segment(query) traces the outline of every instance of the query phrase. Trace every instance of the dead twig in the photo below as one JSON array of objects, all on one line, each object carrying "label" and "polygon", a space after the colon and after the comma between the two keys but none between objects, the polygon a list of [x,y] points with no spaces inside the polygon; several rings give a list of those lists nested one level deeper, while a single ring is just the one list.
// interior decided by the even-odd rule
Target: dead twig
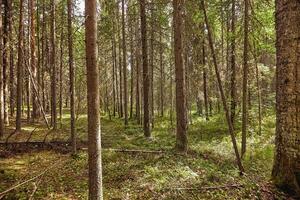
[{"label": "dead twig", "polygon": [[30,134],[27,140],[26,139],[26,143],[29,142],[33,134],[37,128],[34,128],[34,129]]},{"label": "dead twig", "polygon": [[46,169],[35,176],[23,182],[17,184],[0,193],[0,199],[2,199],[5,195],[11,191],[16,189],[32,181],[33,181],[42,176],[50,170],[55,167],[56,167],[61,164],[65,162],[61,162],[61,158],[59,161],[54,163],[54,164],[47,168]]}]

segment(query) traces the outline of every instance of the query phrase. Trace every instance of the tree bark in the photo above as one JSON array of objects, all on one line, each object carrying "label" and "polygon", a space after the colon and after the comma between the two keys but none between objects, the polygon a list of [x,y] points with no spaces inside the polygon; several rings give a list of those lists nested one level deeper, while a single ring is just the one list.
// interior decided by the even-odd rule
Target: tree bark
[{"label": "tree bark", "polygon": [[222,84],[221,78],[217,62],[212,35],[206,11],[205,4],[204,0],[201,0],[203,10],[208,34],[208,38],[212,56],[213,58],[213,62],[215,70],[215,73],[217,77],[217,79],[219,90],[223,105],[223,109],[224,109],[228,126],[235,154],[237,163],[241,174],[245,171],[244,170],[240,157],[240,156],[237,145],[236,140],[234,133],[234,130],[232,122],[230,116],[226,101],[226,99]]},{"label": "tree bark", "polygon": [[188,143],[187,136],[187,117],[186,106],[185,75],[185,71],[183,63],[183,58],[182,35],[182,18],[183,4],[184,0],[173,0],[173,9],[174,37],[174,45],[175,67],[176,91],[176,113],[177,119],[176,117],[177,122],[176,135],[176,149],[181,152],[187,152],[188,147],[187,144]]},{"label": "tree bark", "polygon": [[23,16],[24,4],[23,0],[20,0],[19,13],[19,27],[18,46],[18,55],[17,74],[17,105],[16,124],[16,131],[21,131],[21,125],[22,105],[22,101],[23,91],[22,93],[23,87],[23,49],[24,31]]},{"label": "tree bark", "polygon": [[99,87],[98,89],[99,81],[99,71],[97,65],[97,59],[98,55],[97,48],[97,0],[85,0],[85,13],[86,17],[85,26],[86,31],[85,35],[86,47],[86,57],[87,79],[87,88],[88,110],[88,154],[89,176],[89,200],[103,200],[102,179],[102,174],[101,151],[101,140],[100,117],[100,104]]},{"label": "tree bark", "polygon": [[144,124],[143,122],[144,128],[144,134],[147,138],[151,137],[150,126],[150,121],[149,102],[149,86],[150,82],[149,80],[148,61],[148,56],[147,47],[148,49],[147,42],[147,35],[146,8],[146,4],[145,0],[141,0],[140,3],[140,7],[141,27],[142,49],[143,67],[143,98],[144,118]]},{"label": "tree bark", "polygon": [[247,125],[248,121],[247,117],[248,113],[247,103],[248,85],[248,46],[249,40],[248,36],[249,22],[249,0],[244,0],[245,7],[244,14],[244,46],[243,65],[243,91],[242,110],[242,145],[241,154],[242,158],[243,156],[246,152],[246,148],[247,130]]},{"label": "tree bark", "polygon": [[[35,21],[35,0],[30,0],[30,48],[31,66],[31,70],[33,78],[34,79],[36,79],[37,75],[36,58],[36,51],[35,32],[35,28],[36,30]],[[34,123],[34,121],[37,117],[37,100],[34,91],[31,92],[32,106],[32,120]]]},{"label": "tree bark", "polygon": [[69,60],[69,72],[70,86],[69,90],[70,94],[70,106],[71,122],[70,126],[71,130],[71,135],[73,154],[76,154],[76,131],[75,126],[76,128],[75,119],[75,72],[74,65],[73,46],[73,27],[72,23],[73,9],[73,2],[72,0],[68,0],[67,4],[68,10],[68,40]]},{"label": "tree bark", "polygon": [[1,54],[0,63],[0,137],[1,139],[4,133],[4,118],[3,111],[4,105],[3,107],[4,102],[3,95],[3,73],[2,75],[3,69],[3,58],[2,60],[3,52],[3,32],[2,15],[2,0],[0,0],[0,56]]},{"label": "tree bark", "polygon": [[51,0],[51,11],[50,15],[51,15],[50,36],[51,48],[50,60],[50,64],[52,71],[52,76],[51,95],[51,102],[52,120],[53,130],[56,130],[57,128],[57,119],[56,100],[56,87],[57,83],[56,76],[57,71],[56,68],[56,46],[55,41],[56,43],[55,34],[56,29],[55,24],[55,14],[56,4],[56,0]]},{"label": "tree bark", "polygon": [[300,58],[300,4],[300,0],[276,0],[276,33],[277,37],[276,42],[277,54],[276,52],[277,64],[276,74],[277,78],[276,88],[276,104],[277,118],[276,122],[275,157],[272,176],[275,182],[279,187],[295,191],[300,195],[300,128],[299,124],[300,118]]},{"label": "tree bark", "polygon": [[122,0],[122,40],[123,58],[123,73],[124,95],[124,108],[125,124],[127,127],[128,123],[128,99],[127,82],[127,57],[126,44],[126,40],[125,25],[126,27],[125,20],[125,0]]},{"label": "tree bark", "polygon": [[236,8],[235,10],[236,4],[236,0],[232,0],[232,4],[231,13],[232,14],[231,19],[231,35],[232,33],[231,40],[231,70],[230,68],[231,74],[231,90],[230,88],[231,94],[231,120],[234,128],[235,117],[235,113],[237,101],[236,92],[236,59],[235,55],[236,51],[235,39],[236,29],[235,31],[236,12]]}]

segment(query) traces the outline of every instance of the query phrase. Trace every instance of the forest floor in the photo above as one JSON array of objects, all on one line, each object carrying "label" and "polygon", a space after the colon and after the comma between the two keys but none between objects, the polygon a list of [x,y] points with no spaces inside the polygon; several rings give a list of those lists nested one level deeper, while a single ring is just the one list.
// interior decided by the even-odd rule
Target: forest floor
[{"label": "forest floor", "polygon": [[[189,140],[189,151],[187,155],[178,155],[173,149],[175,142],[175,130],[170,124],[167,118],[157,118],[153,132],[153,140],[145,139],[141,128],[132,122],[126,129],[121,119],[114,118],[110,121],[107,116],[102,117],[101,126],[102,131],[104,200],[127,200],[194,199],[288,199],[284,194],[275,189],[270,180],[273,160],[275,121],[274,115],[264,116],[262,135],[258,135],[250,128],[248,140],[248,150],[243,162],[246,172],[245,176],[240,176],[236,166],[230,138],[223,118],[219,115],[214,117],[208,122],[195,115],[193,119],[193,124],[189,126],[188,136]],[[77,156],[71,156],[62,148],[45,150],[33,149],[8,151],[2,146],[0,150],[0,200],[2,192],[15,185],[37,176],[37,178],[5,194],[2,199],[87,199],[87,180],[88,176],[87,155],[86,149],[80,150]],[[43,124],[24,124],[23,132],[15,134],[9,138],[9,142],[26,141],[30,136],[30,141],[43,141],[47,134],[46,141],[65,141],[69,139],[69,115],[64,115],[62,122],[62,127],[59,131],[49,133]],[[86,140],[87,134],[86,128],[87,115],[81,115],[77,120],[77,133],[80,140]],[[143,150],[147,152],[120,152],[119,149],[134,150]],[[12,130],[8,130],[2,143]],[[237,133],[238,140],[240,144],[240,133]],[[237,129],[241,128],[237,123]]]}]

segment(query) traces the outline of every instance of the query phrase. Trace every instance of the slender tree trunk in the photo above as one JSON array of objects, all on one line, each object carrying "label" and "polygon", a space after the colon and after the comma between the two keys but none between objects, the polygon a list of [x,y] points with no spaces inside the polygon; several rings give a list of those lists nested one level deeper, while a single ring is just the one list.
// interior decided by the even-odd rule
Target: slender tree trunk
[{"label": "slender tree trunk", "polygon": [[137,18],[136,27],[136,46],[136,50],[135,54],[136,60],[136,115],[137,123],[139,124],[141,123],[140,100],[140,54],[139,37],[138,30],[139,25],[139,21]]},{"label": "slender tree trunk", "polygon": [[162,35],[162,31],[161,29],[163,28],[160,28],[160,114],[162,118],[164,115],[164,85],[165,84],[164,79],[164,72],[163,57],[164,51],[163,53]]},{"label": "slender tree trunk", "polygon": [[235,154],[237,163],[241,174],[245,171],[244,170],[240,157],[240,156],[237,145],[233,127],[229,112],[226,101],[226,99],[223,88],[220,74],[217,62],[217,58],[216,57],[212,35],[206,11],[205,4],[204,0],[201,0],[203,10],[208,34],[209,43],[213,60],[215,71],[217,78],[219,90],[223,105],[223,109],[224,109],[228,126]]},{"label": "slender tree trunk", "polygon": [[119,91],[119,95],[120,105],[119,112],[120,110],[119,117],[123,117],[124,116],[123,113],[123,83],[122,72],[123,74],[122,65],[122,55],[121,51],[122,47],[121,34],[121,27],[119,13],[119,3],[117,3],[117,17],[118,31],[118,35],[119,51],[119,55],[118,53],[119,59]]},{"label": "slender tree trunk", "polygon": [[20,4],[19,9],[20,7],[19,14],[19,27],[18,46],[18,55],[17,74],[17,105],[16,124],[16,131],[21,131],[21,127],[22,103],[23,91],[22,93],[23,87],[23,61],[24,35],[23,13],[24,8],[24,4],[23,0],[20,0]]},{"label": "slender tree trunk", "polygon": [[230,88],[231,94],[231,120],[234,128],[235,117],[235,113],[237,101],[236,92],[236,68],[235,45],[235,41],[236,33],[235,29],[236,13],[236,8],[235,10],[236,4],[236,0],[232,0],[232,6],[231,15],[232,13],[231,20],[231,35],[232,33],[231,40],[231,70],[230,68],[231,74],[231,90]]},{"label": "slender tree trunk", "polygon": [[244,46],[243,65],[243,91],[242,110],[242,147],[241,154],[242,158],[243,156],[246,152],[246,148],[247,128],[247,120],[248,111],[247,104],[248,84],[248,42],[249,44],[248,40],[249,14],[249,0],[244,0],[245,7],[244,14],[245,14],[244,19]]},{"label": "slender tree trunk", "polygon": [[150,69],[150,106],[151,111],[150,115],[151,121],[151,126],[153,130],[155,124],[154,123],[155,114],[154,101],[155,101],[154,98],[154,11],[153,0],[152,0],[150,6],[150,30],[151,28],[150,37],[150,50],[149,48],[150,57],[149,61]]},{"label": "slender tree trunk", "polygon": [[276,74],[277,78],[276,103],[277,118],[276,123],[275,156],[273,170],[272,174],[275,184],[282,188],[288,188],[294,191],[300,195],[300,142],[300,128],[299,124],[300,118],[300,65],[300,53],[299,49],[300,45],[300,0],[276,0],[276,33],[277,37],[276,42],[277,54],[276,52],[277,62],[277,67]]},{"label": "slender tree trunk", "polygon": [[87,88],[88,110],[88,150],[89,180],[89,200],[103,200],[102,179],[102,173],[101,150],[101,140],[100,117],[100,97],[98,85],[99,85],[99,71],[97,65],[97,59],[98,55],[97,48],[97,0],[85,0],[85,10],[86,18],[85,25],[86,31],[85,35],[86,47],[86,57],[87,79]]},{"label": "slender tree trunk", "polygon": [[69,60],[69,70],[70,76],[69,74],[70,82],[70,86],[69,90],[70,94],[70,102],[71,122],[71,137],[73,150],[73,154],[76,154],[76,148],[77,150],[76,143],[76,131],[75,126],[76,128],[75,119],[75,77],[73,49],[73,28],[72,24],[73,8],[73,2],[72,0],[68,0],[67,4],[68,10],[68,40]]},{"label": "slender tree trunk", "polygon": [[149,103],[149,83],[150,85],[149,77],[148,62],[147,43],[147,35],[146,8],[146,4],[145,0],[141,0],[140,3],[140,7],[141,27],[142,49],[143,67],[143,95],[144,121],[143,126],[144,124],[144,133],[145,137],[151,137],[150,126],[150,122]]},{"label": "slender tree trunk", "polygon": [[204,97],[204,101],[205,115],[206,121],[209,121],[209,107],[207,86],[207,75],[206,60],[205,43],[205,38],[204,40],[205,36],[204,27],[203,25],[203,34],[202,51],[202,56],[203,62],[202,60],[203,68],[203,85]]},{"label": "slender tree trunk", "polygon": [[56,46],[55,41],[56,43],[55,34],[55,14],[56,4],[56,0],[51,0],[51,24],[50,29],[51,35],[50,39],[51,43],[50,65],[52,70],[52,77],[51,96],[51,102],[52,120],[53,130],[56,130],[57,128],[57,120],[56,101],[56,76],[57,72],[56,67]]},{"label": "slender tree trunk", "polygon": [[183,63],[182,30],[182,22],[183,24],[182,16],[184,1],[182,0],[173,0],[173,8],[174,36],[174,45],[175,67],[176,91],[176,118],[177,122],[176,141],[176,149],[181,152],[186,152],[188,147],[187,134],[187,117],[186,106],[185,75],[185,71]]},{"label": "slender tree trunk", "polygon": [[8,79],[7,77],[8,73],[7,73],[9,66],[9,42],[10,44],[9,37],[9,0],[4,0],[3,5],[4,3],[4,10],[3,29],[3,74],[3,111],[4,123],[9,126],[8,107]]},{"label": "slender tree trunk", "polygon": [[[31,66],[31,72],[34,80],[36,80],[37,76],[36,57],[36,53],[35,34],[35,28],[36,30],[35,21],[35,0],[30,0],[30,48]],[[31,95],[32,103],[32,119],[33,123],[34,121],[37,117],[37,102],[36,96],[33,90],[32,91]]]},{"label": "slender tree trunk", "polygon": [[10,116],[12,117],[14,116],[15,108],[16,93],[15,92],[15,83],[14,64],[14,51],[13,46],[14,46],[12,41],[13,37],[12,30],[12,22],[13,24],[12,15],[12,0],[8,0],[8,18],[9,36],[9,50],[10,58],[9,56],[10,68],[10,74],[9,72],[10,80],[9,84],[10,96]]},{"label": "slender tree trunk", "polygon": [[133,108],[134,100],[133,96],[134,92],[134,61],[134,57],[133,40],[133,34],[134,36],[133,30],[135,30],[131,27],[133,27],[132,18],[130,20],[130,51],[130,62],[131,67],[130,72],[131,72],[130,85],[130,119],[132,119],[133,115]]},{"label": "slender tree trunk", "polygon": [[125,20],[125,0],[122,0],[122,37],[123,61],[123,77],[124,84],[124,108],[125,124],[127,127],[128,123],[128,99],[127,82],[127,57],[126,44],[126,40],[125,25],[126,27]]}]

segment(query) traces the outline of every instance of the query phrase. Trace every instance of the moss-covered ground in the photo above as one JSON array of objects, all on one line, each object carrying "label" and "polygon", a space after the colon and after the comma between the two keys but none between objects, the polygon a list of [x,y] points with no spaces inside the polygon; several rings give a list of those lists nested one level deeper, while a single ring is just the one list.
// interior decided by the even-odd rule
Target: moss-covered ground
[{"label": "moss-covered ground", "polygon": [[[173,149],[175,142],[175,132],[174,127],[170,125],[168,118],[157,118],[152,132],[153,140],[145,139],[141,127],[132,121],[129,126],[125,128],[121,119],[115,118],[109,120],[107,116],[103,116],[101,121],[102,137],[102,146],[104,199],[115,200],[142,200],[205,199],[285,199],[285,195],[277,191],[270,181],[273,161],[274,145],[275,118],[273,114],[264,117],[261,136],[257,134],[255,119],[250,125],[248,140],[247,153],[243,159],[243,163],[246,171],[245,176],[240,176],[235,161],[230,138],[222,115],[216,115],[206,122],[203,118],[193,115],[193,123],[189,127],[188,135],[189,143],[189,151],[187,155],[177,154]],[[88,185],[87,186],[88,171],[86,150],[82,150],[75,156],[57,151],[33,149],[24,153],[9,153],[3,147],[0,159],[0,193],[12,186],[32,178],[47,169],[45,173],[38,178],[6,194],[2,199],[87,199]],[[26,141],[33,130],[37,128],[32,134],[30,141],[37,141],[44,140],[48,131],[43,124],[24,124],[23,132],[12,136],[8,141]],[[52,132],[47,135],[46,140],[69,140],[69,115],[64,115],[61,129],[56,132]],[[79,140],[86,140],[87,132],[87,120],[86,115],[81,115],[77,120],[77,132]],[[163,153],[115,152],[110,149],[159,150],[165,151]],[[237,139],[240,144],[239,124],[237,122]],[[12,131],[8,129],[6,136]]]}]

